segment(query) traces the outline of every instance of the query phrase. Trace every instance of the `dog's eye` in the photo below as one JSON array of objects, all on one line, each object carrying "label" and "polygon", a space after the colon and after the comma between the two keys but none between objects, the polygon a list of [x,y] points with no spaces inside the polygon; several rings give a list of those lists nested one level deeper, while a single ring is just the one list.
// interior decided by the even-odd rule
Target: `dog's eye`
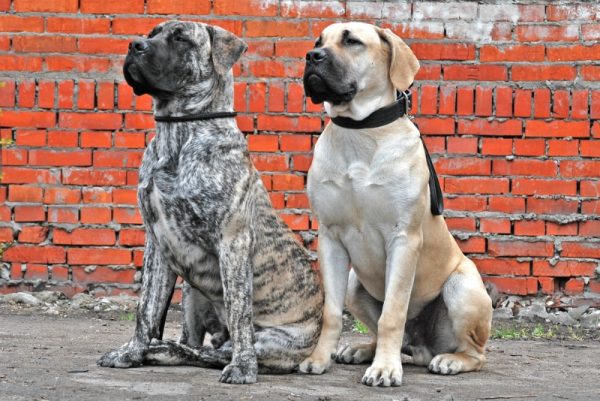
[{"label": "dog's eye", "polygon": [[174,41],[181,42],[185,42],[187,39],[185,37],[178,35],[174,37]]},{"label": "dog's eye", "polygon": [[316,40],[314,47],[316,48],[321,46],[322,45],[322,41],[320,37]]},{"label": "dog's eye", "polygon": [[361,45],[364,44],[360,41],[352,38],[346,38],[345,40],[345,44],[348,45]]}]

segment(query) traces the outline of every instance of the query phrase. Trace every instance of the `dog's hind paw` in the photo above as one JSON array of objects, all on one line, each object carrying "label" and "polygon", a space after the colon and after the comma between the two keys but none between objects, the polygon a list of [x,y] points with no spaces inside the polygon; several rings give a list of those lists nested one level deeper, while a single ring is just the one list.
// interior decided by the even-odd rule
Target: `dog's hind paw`
[{"label": "dog's hind paw", "polygon": [[441,374],[446,375],[454,375],[459,373],[463,371],[463,363],[461,359],[457,357],[453,354],[439,354],[432,359],[428,367],[428,370],[433,373]]},{"label": "dog's hind paw", "polygon": [[299,365],[298,369],[301,373],[314,374],[320,375],[326,372],[329,368],[331,364],[331,358],[324,360],[320,360],[312,357],[312,356],[307,358]]},{"label": "dog's hind paw", "polygon": [[97,362],[98,365],[103,367],[122,368],[128,368],[141,366],[143,361],[145,352],[146,352],[147,348],[138,344],[128,343],[103,355]]},{"label": "dog's hind paw", "polygon": [[258,370],[256,365],[250,366],[229,364],[224,368],[221,376],[219,381],[223,383],[238,384],[247,384],[256,383]]},{"label": "dog's hind paw", "polygon": [[336,362],[343,364],[359,364],[371,362],[373,360],[375,353],[375,344],[371,343],[367,344],[346,345],[336,354]]},{"label": "dog's hind paw", "polygon": [[403,372],[400,363],[396,366],[382,366],[374,364],[367,369],[361,381],[363,384],[374,387],[380,386],[384,387],[395,386],[400,386],[402,383]]}]

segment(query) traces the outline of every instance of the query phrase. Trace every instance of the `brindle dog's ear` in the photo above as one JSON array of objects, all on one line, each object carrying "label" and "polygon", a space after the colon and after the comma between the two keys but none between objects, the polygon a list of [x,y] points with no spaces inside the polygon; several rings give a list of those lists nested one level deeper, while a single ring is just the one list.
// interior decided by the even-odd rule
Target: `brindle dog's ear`
[{"label": "brindle dog's ear", "polygon": [[207,26],[211,40],[212,58],[215,69],[220,75],[223,75],[231,69],[233,65],[246,50],[248,46],[245,42],[232,33],[222,28],[215,26]]},{"label": "brindle dog's ear", "polygon": [[406,90],[412,83],[416,74],[420,67],[419,61],[409,47],[395,34],[389,29],[383,29],[379,28],[378,32],[380,36],[390,46],[390,57],[389,76],[392,83],[397,90],[402,91]]}]

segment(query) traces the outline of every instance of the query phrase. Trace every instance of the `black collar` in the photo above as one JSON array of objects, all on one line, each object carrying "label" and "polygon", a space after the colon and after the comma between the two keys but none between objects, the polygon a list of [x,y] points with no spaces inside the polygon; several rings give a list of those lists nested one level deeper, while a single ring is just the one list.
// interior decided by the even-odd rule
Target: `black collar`
[{"label": "black collar", "polygon": [[154,116],[155,121],[160,122],[183,122],[192,121],[213,119],[220,118],[229,118],[237,116],[235,112],[213,112],[211,113],[201,113],[184,116]]},{"label": "black collar", "polygon": [[364,119],[359,121],[346,117],[337,117],[330,119],[334,124],[344,128],[357,129],[377,128],[388,124],[406,115],[410,109],[411,105],[412,95],[410,91],[406,90],[405,92],[398,92],[396,101],[390,105],[386,106],[375,111]]}]

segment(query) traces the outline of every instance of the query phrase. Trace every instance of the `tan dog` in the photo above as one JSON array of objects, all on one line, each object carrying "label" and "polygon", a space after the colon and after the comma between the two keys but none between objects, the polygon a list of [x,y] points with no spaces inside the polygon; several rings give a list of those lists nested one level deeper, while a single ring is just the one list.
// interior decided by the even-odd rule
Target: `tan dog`
[{"label": "tan dog", "polygon": [[[485,362],[484,347],[489,336],[492,313],[491,301],[473,262],[463,255],[449,231],[442,216],[433,216],[430,210],[429,175],[424,148],[417,129],[406,115],[380,128],[348,129],[329,123],[315,147],[314,158],[308,177],[308,192],[313,209],[320,223],[318,252],[325,290],[324,325],[315,351],[299,366],[302,372],[320,374],[328,368],[340,337],[344,299],[350,311],[368,327],[373,338],[371,343],[344,347],[336,355],[337,362],[355,364],[373,361],[361,381],[366,385],[397,386],[402,382],[401,351],[411,355],[416,365],[427,365],[431,373],[454,374],[480,369]],[[304,77],[305,89],[314,102],[325,102],[324,107],[330,117],[342,116],[362,120],[376,110],[394,102],[397,92],[408,88],[419,68],[418,61],[408,46],[390,30],[362,23],[332,24],[323,31],[313,50],[307,54],[307,64]]]}]

